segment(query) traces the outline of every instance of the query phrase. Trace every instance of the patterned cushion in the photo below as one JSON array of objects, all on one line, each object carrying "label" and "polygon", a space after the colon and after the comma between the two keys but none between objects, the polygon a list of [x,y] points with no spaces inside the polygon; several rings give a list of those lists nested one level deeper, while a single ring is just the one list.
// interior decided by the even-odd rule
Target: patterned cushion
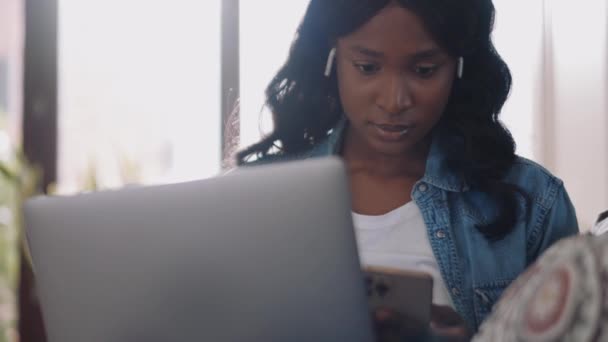
[{"label": "patterned cushion", "polygon": [[608,234],[597,237],[583,235],[560,241],[552,247],[532,266],[512,284],[495,307],[493,312],[482,326],[473,341],[491,341],[495,342],[520,341],[574,341],[578,342],[597,341],[608,341]]}]

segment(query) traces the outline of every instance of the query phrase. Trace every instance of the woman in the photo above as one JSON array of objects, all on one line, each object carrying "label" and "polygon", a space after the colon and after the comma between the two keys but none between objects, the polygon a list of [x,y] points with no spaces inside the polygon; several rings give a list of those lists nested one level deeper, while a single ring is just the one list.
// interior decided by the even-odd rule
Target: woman
[{"label": "woman", "polygon": [[561,181],[540,166],[515,154],[515,144],[509,132],[497,118],[510,90],[511,80],[509,69],[494,49],[491,39],[494,11],[492,0],[334,0],[312,0],[294,41],[288,59],[267,88],[267,104],[273,113],[275,130],[261,141],[238,154],[237,161],[240,165],[253,165],[332,155],[341,155],[347,167],[352,195],[353,214],[363,264],[406,269],[416,268],[431,273],[435,278],[434,302],[443,313],[449,308],[460,315],[470,330],[476,330],[506,287],[549,246],[561,238],[579,232],[575,212]]}]

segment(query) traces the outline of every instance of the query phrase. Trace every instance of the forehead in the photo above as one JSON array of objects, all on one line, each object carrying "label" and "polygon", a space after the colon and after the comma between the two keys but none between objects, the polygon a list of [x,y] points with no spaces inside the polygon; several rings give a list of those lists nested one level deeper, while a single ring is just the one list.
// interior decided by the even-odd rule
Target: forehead
[{"label": "forehead", "polygon": [[348,45],[360,45],[373,50],[381,52],[388,56],[406,56],[424,50],[440,48],[431,35],[425,27],[423,22],[414,12],[401,6],[397,2],[392,2],[373,17],[365,24],[357,30],[339,40],[339,42]]}]

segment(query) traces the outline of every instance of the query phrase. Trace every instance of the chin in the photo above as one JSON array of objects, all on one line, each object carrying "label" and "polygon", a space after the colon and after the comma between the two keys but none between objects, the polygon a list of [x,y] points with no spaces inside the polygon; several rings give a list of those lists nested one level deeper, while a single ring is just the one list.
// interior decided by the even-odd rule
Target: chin
[{"label": "chin", "polygon": [[397,143],[391,143],[381,142],[375,141],[371,146],[376,153],[389,157],[393,157],[402,156],[407,153],[408,150],[412,149],[411,144]]}]

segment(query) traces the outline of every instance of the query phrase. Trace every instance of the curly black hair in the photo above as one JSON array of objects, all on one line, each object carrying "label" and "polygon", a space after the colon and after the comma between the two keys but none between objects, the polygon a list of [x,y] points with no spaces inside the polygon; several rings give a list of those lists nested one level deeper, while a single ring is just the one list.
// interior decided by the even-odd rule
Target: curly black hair
[{"label": "curly black hair", "polygon": [[509,132],[497,118],[510,91],[512,79],[508,67],[496,51],[491,39],[494,22],[495,9],[492,0],[311,0],[291,47],[289,57],[266,89],[266,104],[273,114],[274,130],[259,142],[237,153],[237,164],[242,165],[252,158],[262,158],[274,154],[295,154],[303,152],[325,138],[343,115],[335,72],[329,79],[323,73],[328,54],[336,40],[356,31],[392,1],[397,2],[420,17],[426,28],[441,47],[454,58],[462,56],[465,61],[464,77],[455,82],[447,105],[439,125],[461,143],[450,144],[449,156],[451,168],[463,176],[472,189],[485,192],[495,199],[500,210],[497,219],[487,225],[476,228],[490,240],[501,239],[511,231],[518,217],[517,196],[522,196],[528,201],[527,195],[518,187],[502,180],[516,159],[514,140]]}]

